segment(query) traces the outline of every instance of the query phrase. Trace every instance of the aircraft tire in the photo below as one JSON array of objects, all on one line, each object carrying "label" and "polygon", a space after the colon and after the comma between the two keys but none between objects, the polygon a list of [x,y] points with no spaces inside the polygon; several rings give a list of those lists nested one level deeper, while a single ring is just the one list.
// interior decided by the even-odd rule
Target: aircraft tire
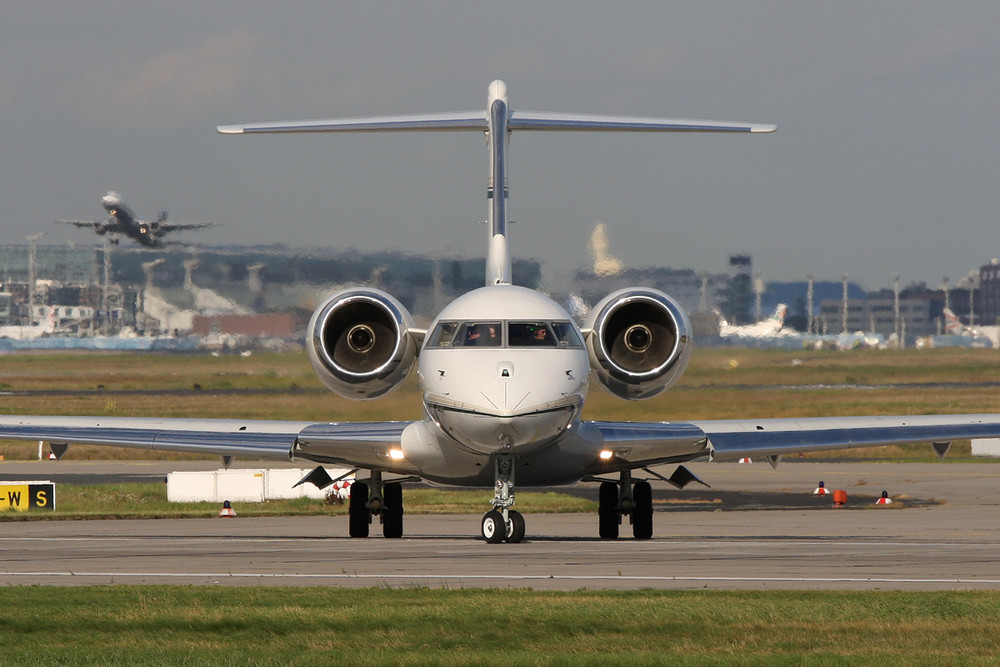
[{"label": "aircraft tire", "polygon": [[367,505],[369,493],[368,484],[360,482],[355,482],[351,487],[351,492],[349,504],[349,535],[353,538],[367,538],[369,534],[370,514]]},{"label": "aircraft tire", "polygon": [[600,484],[599,499],[599,534],[602,539],[617,539],[619,535],[618,486],[615,482],[604,482]]},{"label": "aircraft tire", "polygon": [[503,541],[506,536],[506,526],[502,514],[496,510],[491,510],[483,516],[481,527],[482,535],[486,542],[492,544],[497,544]]},{"label": "aircraft tire", "polygon": [[633,490],[634,508],[632,514],[632,525],[634,538],[644,540],[652,538],[653,526],[653,514],[651,485],[647,482],[637,482],[634,486]]},{"label": "aircraft tire", "polygon": [[518,543],[522,541],[525,535],[525,521],[522,514],[514,510],[508,511],[509,524],[505,540],[509,543]]},{"label": "aircraft tire", "polygon": [[401,484],[397,483],[386,483],[383,488],[383,496],[384,506],[382,516],[382,525],[384,538],[401,538],[403,533],[403,513],[402,490]]}]

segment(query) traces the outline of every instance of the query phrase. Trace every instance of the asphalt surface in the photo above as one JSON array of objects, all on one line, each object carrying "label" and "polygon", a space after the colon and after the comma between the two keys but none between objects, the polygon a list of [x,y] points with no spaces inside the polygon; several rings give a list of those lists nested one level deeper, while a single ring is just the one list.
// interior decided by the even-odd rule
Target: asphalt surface
[{"label": "asphalt surface", "polygon": [[[536,589],[887,589],[924,590],[1000,589],[1000,510],[996,487],[1000,471],[998,464],[859,464],[786,462],[775,471],[765,464],[689,464],[689,468],[713,487],[678,490],[654,482],[654,538],[647,541],[598,539],[596,514],[534,515],[529,506],[519,505],[527,520],[527,536],[521,544],[488,545],[478,538],[480,515],[405,516],[405,538],[390,541],[380,537],[377,523],[370,539],[347,539],[347,516],[158,520],[0,522],[0,585],[55,585],[163,583],[209,585],[292,585],[354,587],[528,587]],[[213,462],[123,463],[62,461],[33,463],[0,462],[0,479],[50,479],[58,484],[133,479],[161,480],[174,469],[215,469]],[[812,493],[820,480],[849,494],[843,509]],[[569,492],[596,497],[596,484],[562,488]],[[896,502],[887,508],[873,505],[884,488]]]}]

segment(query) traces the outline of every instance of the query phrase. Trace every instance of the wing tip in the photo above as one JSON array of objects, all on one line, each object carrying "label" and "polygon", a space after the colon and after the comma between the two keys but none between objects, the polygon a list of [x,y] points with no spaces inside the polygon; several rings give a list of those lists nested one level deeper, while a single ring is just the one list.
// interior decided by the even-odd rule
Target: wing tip
[{"label": "wing tip", "polygon": [[217,132],[221,134],[244,134],[244,127],[241,125],[221,125],[217,127]]}]

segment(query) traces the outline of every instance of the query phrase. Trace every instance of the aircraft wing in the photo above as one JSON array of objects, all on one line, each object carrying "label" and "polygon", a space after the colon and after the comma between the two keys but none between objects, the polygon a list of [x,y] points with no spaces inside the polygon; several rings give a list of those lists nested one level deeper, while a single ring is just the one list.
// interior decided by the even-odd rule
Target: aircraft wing
[{"label": "aircraft wing", "polygon": [[312,423],[308,422],[213,419],[175,419],[42,416],[0,416],[0,439],[49,442],[56,449],[60,445],[86,444],[246,458],[289,461],[298,458],[409,473],[391,459],[390,450],[398,448],[402,432],[410,422]]},{"label": "aircraft wing", "polygon": [[[392,459],[391,451],[399,448],[404,429],[412,422],[309,422],[208,419],[175,419],[42,416],[0,416],[0,439],[49,442],[55,450],[69,444],[86,444],[283,461],[300,459],[409,474],[418,472],[405,461]],[[707,457],[715,461],[728,461],[748,457],[774,457],[794,453],[918,443],[945,443],[961,439],[1000,437],[1000,415],[938,415],[742,420],[709,420],[689,422],[587,422],[585,427],[599,430],[603,447],[616,453],[613,467],[630,469]],[[602,462],[593,472],[608,470]]]},{"label": "aircraft wing", "polygon": [[616,459],[631,468],[685,460],[704,455],[715,461],[731,461],[746,457],[769,457],[798,453],[917,443],[946,443],[962,439],[1000,437],[1000,414],[930,415],[743,420],[711,420],[671,423],[590,422],[602,432],[605,448],[616,452]]},{"label": "aircraft wing", "polygon": [[83,228],[96,229],[107,223],[103,221],[70,220],[56,220],[56,223],[68,224]]},{"label": "aircraft wing", "polygon": [[189,223],[171,222],[161,222],[157,224],[160,231],[167,232],[186,230],[200,229],[218,226],[222,223],[208,222],[193,222]]}]

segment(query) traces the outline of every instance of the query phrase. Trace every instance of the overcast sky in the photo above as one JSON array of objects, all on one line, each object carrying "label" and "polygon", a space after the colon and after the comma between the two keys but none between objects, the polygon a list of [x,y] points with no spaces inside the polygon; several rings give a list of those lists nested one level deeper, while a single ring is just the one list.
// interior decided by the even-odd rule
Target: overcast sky
[{"label": "overcast sky", "polygon": [[2,155],[0,243],[18,243],[45,229],[46,242],[92,244],[97,236],[52,222],[58,218],[102,218],[101,195],[116,189],[142,218],[167,208],[173,221],[222,221],[223,227],[183,236],[217,242],[394,249],[481,256],[485,251],[487,153],[483,139],[473,133],[348,135],[228,136],[215,133],[218,123],[484,109],[489,81],[506,80],[512,108],[777,123],[773,135],[514,134],[510,157],[512,245],[516,257],[535,257],[552,276],[589,262],[587,243],[596,221],[606,223],[611,251],[631,266],[664,265],[722,272],[730,252],[750,252],[764,280],[837,279],[845,272],[871,290],[888,285],[892,274],[938,286],[945,274],[955,281],[1000,253],[1000,124],[1000,2],[592,2],[185,2],[1,1],[0,140]]}]

